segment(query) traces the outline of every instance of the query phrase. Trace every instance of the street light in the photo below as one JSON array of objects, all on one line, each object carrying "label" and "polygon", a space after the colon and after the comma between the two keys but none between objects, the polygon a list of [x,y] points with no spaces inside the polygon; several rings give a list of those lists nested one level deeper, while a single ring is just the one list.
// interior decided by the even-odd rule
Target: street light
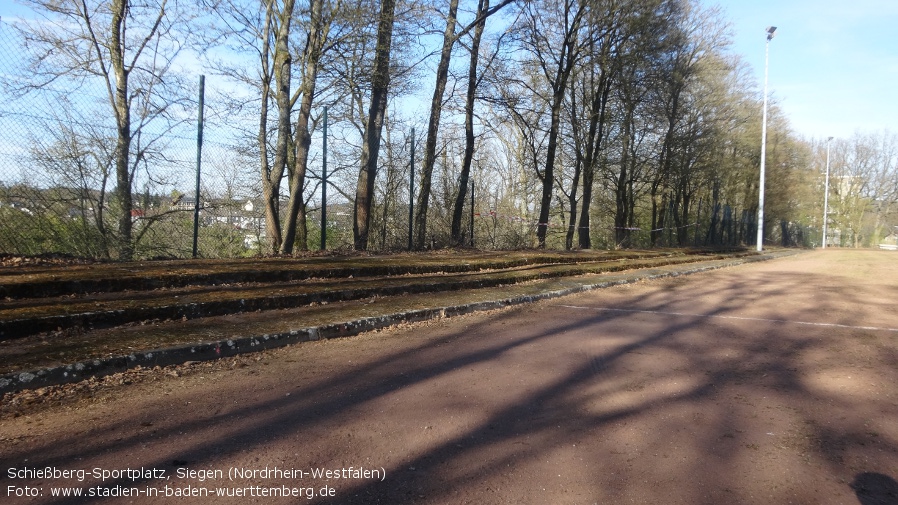
[{"label": "street light", "polygon": [[761,151],[760,170],[759,204],[757,230],[757,252],[763,251],[764,200],[765,186],[766,137],[767,123],[768,83],[769,44],[775,34],[777,27],[771,26],[766,29],[767,35],[765,49],[765,73],[764,90]]},{"label": "street light", "polygon": [[828,207],[829,180],[830,170],[830,144],[834,137],[831,136],[827,139],[826,158],[825,192],[824,203],[823,228],[823,235],[822,248],[826,249],[827,237]]}]

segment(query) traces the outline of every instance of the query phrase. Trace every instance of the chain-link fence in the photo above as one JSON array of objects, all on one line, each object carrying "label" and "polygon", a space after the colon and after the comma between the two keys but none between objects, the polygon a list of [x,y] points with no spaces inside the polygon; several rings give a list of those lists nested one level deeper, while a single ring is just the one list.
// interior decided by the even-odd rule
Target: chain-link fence
[{"label": "chain-link fence", "polygon": [[[162,113],[140,115],[142,111],[133,111],[128,162],[131,210],[125,210],[116,171],[117,128],[109,92],[102,79],[36,83],[28,80],[21,35],[11,24],[0,21],[0,170],[0,254],[62,254],[98,258],[114,258],[123,243],[122,219],[131,220],[130,241],[134,258],[171,257],[234,257],[259,254],[264,227],[264,212],[257,184],[252,183],[253,149],[237,129],[203,128],[202,144],[198,142],[199,76],[192,96],[173,97],[173,105]],[[202,175],[197,196],[198,169]]]}]

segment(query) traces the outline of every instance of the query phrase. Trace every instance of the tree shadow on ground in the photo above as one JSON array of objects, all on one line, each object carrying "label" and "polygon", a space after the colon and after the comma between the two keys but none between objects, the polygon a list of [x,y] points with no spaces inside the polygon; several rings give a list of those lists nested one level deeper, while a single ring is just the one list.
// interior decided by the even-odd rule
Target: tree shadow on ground
[{"label": "tree shadow on ground", "polygon": [[[368,451],[384,451],[384,445],[352,430],[382,421],[395,448],[393,456],[383,456],[388,478],[385,482],[342,482],[335,503],[452,503],[458,494],[484,502],[584,503],[669,495],[684,503],[749,503],[753,492],[779,482],[782,465],[808,461],[814,472],[835,476],[854,467],[876,447],[892,462],[898,452],[898,435],[888,426],[871,428],[866,422],[878,415],[898,417],[895,405],[816,386],[807,379],[850,364],[853,355],[838,354],[851,331],[792,324],[831,314],[844,326],[863,321],[864,315],[843,308],[864,305],[863,293],[796,292],[769,273],[740,279],[734,273],[721,300],[719,283],[667,282],[659,289],[616,298],[612,308],[645,310],[641,312],[595,310],[605,297],[595,294],[573,298],[583,310],[566,310],[556,302],[505,311],[458,330],[421,336],[424,340],[290,388],[288,397],[273,385],[248,404],[200,413],[186,406],[176,419],[156,419],[153,440],[133,427],[145,423],[154,406],[112,422],[103,420],[78,435],[79,443],[65,446],[50,438],[34,453],[4,452],[3,465],[29,458],[35,465],[64,467],[114,454],[133,454],[133,448],[153,442],[159,450],[129,465],[172,469],[181,465],[212,467],[225,458],[282,444],[310,447],[318,435],[344,431],[356,434],[352,444],[324,440],[325,446],[293,462],[294,467],[353,465]],[[419,424],[437,424],[446,411],[468,412],[471,421],[424,443],[410,430]],[[894,480],[871,472],[858,474],[852,487],[860,500],[894,493]],[[761,501],[812,503],[816,496],[799,485],[783,485]],[[768,303],[761,311],[768,320],[745,322],[721,317],[742,317],[748,307],[791,298],[798,310]],[[684,311],[690,296],[697,307],[704,298],[714,300],[709,311]],[[569,495],[532,495],[539,488],[557,494],[574,481],[580,486]],[[135,484],[120,478],[102,483],[106,487]],[[823,280],[807,276],[789,282],[819,284]],[[209,394],[226,401],[229,392],[209,388]],[[184,433],[206,433],[195,442],[183,438]],[[554,484],[548,468],[556,468],[562,481]],[[825,404],[829,414],[821,420],[816,405]],[[786,433],[767,432],[767,426],[787,427]],[[776,463],[769,474],[760,465],[772,461]],[[127,433],[109,440],[104,432]],[[563,314],[564,319],[546,319],[547,314]],[[473,399],[459,398],[467,387]],[[75,503],[64,498],[43,503]]]},{"label": "tree shadow on ground", "polygon": [[851,485],[857,496],[858,501],[863,505],[893,505],[898,504],[898,482],[890,476],[874,472],[865,472],[857,475]]}]

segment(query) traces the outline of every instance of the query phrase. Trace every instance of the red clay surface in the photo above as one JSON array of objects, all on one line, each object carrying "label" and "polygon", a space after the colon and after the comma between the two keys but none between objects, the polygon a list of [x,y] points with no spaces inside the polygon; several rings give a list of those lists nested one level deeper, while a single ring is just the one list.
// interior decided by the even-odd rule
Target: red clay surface
[{"label": "red clay surface", "polygon": [[[113,388],[73,405],[0,420],[0,499],[5,503],[98,503],[607,504],[898,504],[898,253],[827,250],[685,277],[622,286],[521,307],[390,329],[347,339],[310,343],[244,357],[231,370],[221,367]],[[76,500],[51,496],[55,488],[107,494],[142,493],[138,496]],[[259,470],[251,477],[227,478],[232,469]],[[212,498],[217,489],[244,497]],[[328,478],[311,474],[317,469],[337,470]],[[204,498],[166,495],[211,493]],[[302,496],[272,497],[287,490]],[[320,496],[307,500],[308,487]]]}]

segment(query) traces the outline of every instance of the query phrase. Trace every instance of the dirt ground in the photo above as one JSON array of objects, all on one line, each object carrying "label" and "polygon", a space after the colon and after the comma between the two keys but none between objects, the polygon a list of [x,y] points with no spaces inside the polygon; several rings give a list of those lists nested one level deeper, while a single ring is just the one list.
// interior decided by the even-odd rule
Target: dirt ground
[{"label": "dirt ground", "polygon": [[[0,492],[4,503],[96,503],[605,504],[897,504],[898,492],[898,253],[831,249],[700,274],[617,287],[509,309],[398,327],[345,339],[307,343],[212,364],[195,364],[164,371],[151,379],[99,389],[93,398],[0,419]],[[75,499],[52,495],[77,492],[104,497]]]}]

